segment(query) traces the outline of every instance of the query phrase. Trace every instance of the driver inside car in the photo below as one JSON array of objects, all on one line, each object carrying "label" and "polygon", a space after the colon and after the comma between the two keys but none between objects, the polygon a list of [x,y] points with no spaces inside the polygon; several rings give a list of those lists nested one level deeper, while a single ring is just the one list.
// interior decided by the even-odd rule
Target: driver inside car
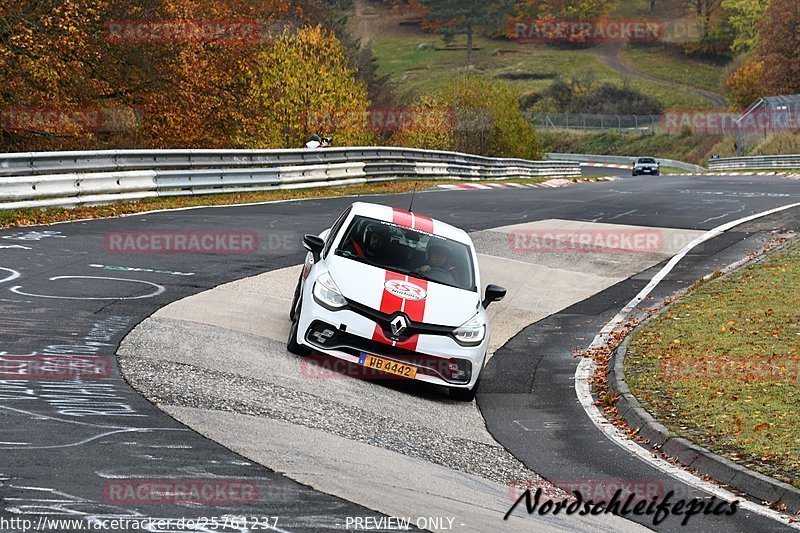
[{"label": "driver inside car", "polygon": [[390,233],[387,227],[380,224],[371,224],[364,230],[364,239],[358,239],[355,235],[351,235],[348,241],[341,249],[360,258],[365,259],[377,264],[381,264],[384,262],[386,249],[390,238]]},{"label": "driver inside car", "polygon": [[433,270],[445,272],[455,279],[455,272],[456,268],[448,265],[449,259],[449,252],[446,246],[444,246],[437,244],[430,244],[427,249],[428,262],[419,268],[418,272],[422,274],[428,274]]}]

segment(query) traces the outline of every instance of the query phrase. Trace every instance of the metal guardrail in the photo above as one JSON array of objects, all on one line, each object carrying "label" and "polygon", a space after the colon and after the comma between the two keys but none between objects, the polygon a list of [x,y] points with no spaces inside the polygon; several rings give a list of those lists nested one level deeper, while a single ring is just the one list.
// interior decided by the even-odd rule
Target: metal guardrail
[{"label": "metal guardrail", "polygon": [[709,170],[714,171],[737,170],[756,170],[779,169],[800,169],[800,155],[772,155],[770,156],[756,156],[713,159],[709,161]]},{"label": "metal guardrail", "polygon": [[[576,162],[595,163],[620,164],[633,165],[638,157],[584,154],[554,153],[546,153],[545,158],[551,160],[576,161]],[[702,172],[706,172],[705,168],[701,166],[674,160],[661,158],[655,158],[661,166],[683,170],[695,173]]]},{"label": "metal guardrail", "polygon": [[385,147],[357,147],[302,150],[136,150],[0,154],[0,209],[94,204],[165,196],[231,193],[346,185],[407,178],[426,179],[499,180],[520,177],[580,177],[581,171],[577,162],[489,158],[461,153]]},{"label": "metal guardrail", "polygon": [[592,131],[615,131],[623,133],[652,134],[663,130],[664,119],[663,115],[631,115],[572,113],[542,112],[532,112],[527,114],[529,120],[537,129]]}]

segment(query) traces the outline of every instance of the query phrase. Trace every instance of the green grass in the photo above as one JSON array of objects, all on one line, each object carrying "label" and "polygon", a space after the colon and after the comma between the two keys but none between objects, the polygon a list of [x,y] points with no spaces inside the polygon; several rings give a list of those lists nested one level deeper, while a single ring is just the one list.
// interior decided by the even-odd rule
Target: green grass
[{"label": "green grass", "polygon": [[800,134],[796,132],[782,132],[770,136],[752,149],[749,155],[763,155],[786,154],[800,154]]},{"label": "green grass", "polygon": [[800,469],[800,408],[800,355],[800,243],[793,243],[783,251],[738,273],[701,286],[635,333],[625,360],[626,379],[634,394],[642,400],[653,415],[674,432],[735,461],[768,475],[800,487],[797,473]]},{"label": "green grass", "polygon": [[[520,43],[475,37],[474,71],[492,80],[505,73],[529,73],[546,79],[516,80],[508,82],[521,94],[540,91],[548,87],[553,81],[546,76],[562,75],[567,77],[590,74],[599,83],[608,82],[618,85],[628,82],[633,87],[661,101],[666,108],[689,108],[696,109],[709,107],[708,101],[698,96],[646,80],[636,79],[627,80],[619,73],[603,65],[594,49],[570,49],[538,44]],[[387,75],[395,85],[397,93],[405,100],[412,100],[417,95],[430,93],[444,86],[452,79],[466,73],[466,50],[433,50],[444,47],[444,43],[437,35],[409,29],[377,35],[370,42],[379,66],[378,75]],[[462,37],[453,44],[464,45],[466,39]]]},{"label": "green grass", "polygon": [[650,4],[649,0],[621,0],[612,12],[610,16],[616,18],[633,18],[649,16]]},{"label": "green grass", "polygon": [[661,79],[693,87],[719,92],[721,88],[725,67],[724,65],[687,57],[674,49],[659,45],[630,45],[623,49],[621,56],[625,62],[642,72]]},{"label": "green grass", "polygon": [[715,152],[728,155],[719,149],[726,141],[724,137],[711,135],[691,135],[687,136],[662,134],[648,135],[629,135],[612,132],[588,134],[541,130],[540,135],[544,144],[545,152],[576,153],[627,156],[647,156],[671,159],[705,166],[709,156]]},{"label": "green grass", "polygon": [[[436,35],[408,30],[408,33],[379,36],[371,41],[379,66],[378,75],[388,75],[397,84],[400,95],[417,95],[431,92],[446,85],[449,80],[466,72],[466,50],[433,50],[445,46],[444,42]],[[615,75],[614,71],[604,68],[592,50],[558,50],[531,44],[522,44],[499,40],[475,37],[474,70],[488,77],[493,78],[504,73],[522,72],[544,77],[546,79],[510,81],[512,85],[519,87],[520,92],[545,89],[557,74],[570,76],[592,71],[600,80],[613,79]],[[463,37],[454,41],[454,45],[464,45]]]}]

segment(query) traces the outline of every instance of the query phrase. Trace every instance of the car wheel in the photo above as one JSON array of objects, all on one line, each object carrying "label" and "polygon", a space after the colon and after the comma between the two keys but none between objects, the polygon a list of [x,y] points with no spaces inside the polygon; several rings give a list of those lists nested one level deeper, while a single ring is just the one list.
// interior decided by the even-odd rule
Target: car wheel
[{"label": "car wheel", "polygon": [[287,342],[287,350],[291,353],[302,356],[310,354],[310,349],[307,347],[298,343],[297,340],[301,307],[302,305],[298,297],[297,305],[293,305],[293,316],[291,324],[289,336]]},{"label": "car wheel", "polygon": [[295,310],[300,296],[302,281],[302,273],[301,276],[297,283],[297,284],[292,301],[289,312],[289,318],[294,321],[295,315]]},{"label": "car wheel", "polygon": [[451,398],[458,401],[469,402],[474,400],[480,384],[480,376],[473,387],[469,389],[461,388],[449,388],[449,394]]}]

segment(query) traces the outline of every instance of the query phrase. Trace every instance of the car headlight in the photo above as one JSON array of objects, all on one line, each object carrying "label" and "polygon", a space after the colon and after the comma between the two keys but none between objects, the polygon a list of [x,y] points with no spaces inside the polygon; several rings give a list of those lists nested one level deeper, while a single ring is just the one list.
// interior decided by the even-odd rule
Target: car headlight
[{"label": "car headlight", "polygon": [[459,344],[471,346],[480,344],[483,341],[486,334],[486,324],[479,313],[478,313],[454,331],[453,334],[456,340]]},{"label": "car headlight", "polygon": [[336,285],[331,276],[326,272],[318,277],[313,288],[313,296],[317,303],[329,310],[337,310],[346,306],[347,302],[339,289]]}]

